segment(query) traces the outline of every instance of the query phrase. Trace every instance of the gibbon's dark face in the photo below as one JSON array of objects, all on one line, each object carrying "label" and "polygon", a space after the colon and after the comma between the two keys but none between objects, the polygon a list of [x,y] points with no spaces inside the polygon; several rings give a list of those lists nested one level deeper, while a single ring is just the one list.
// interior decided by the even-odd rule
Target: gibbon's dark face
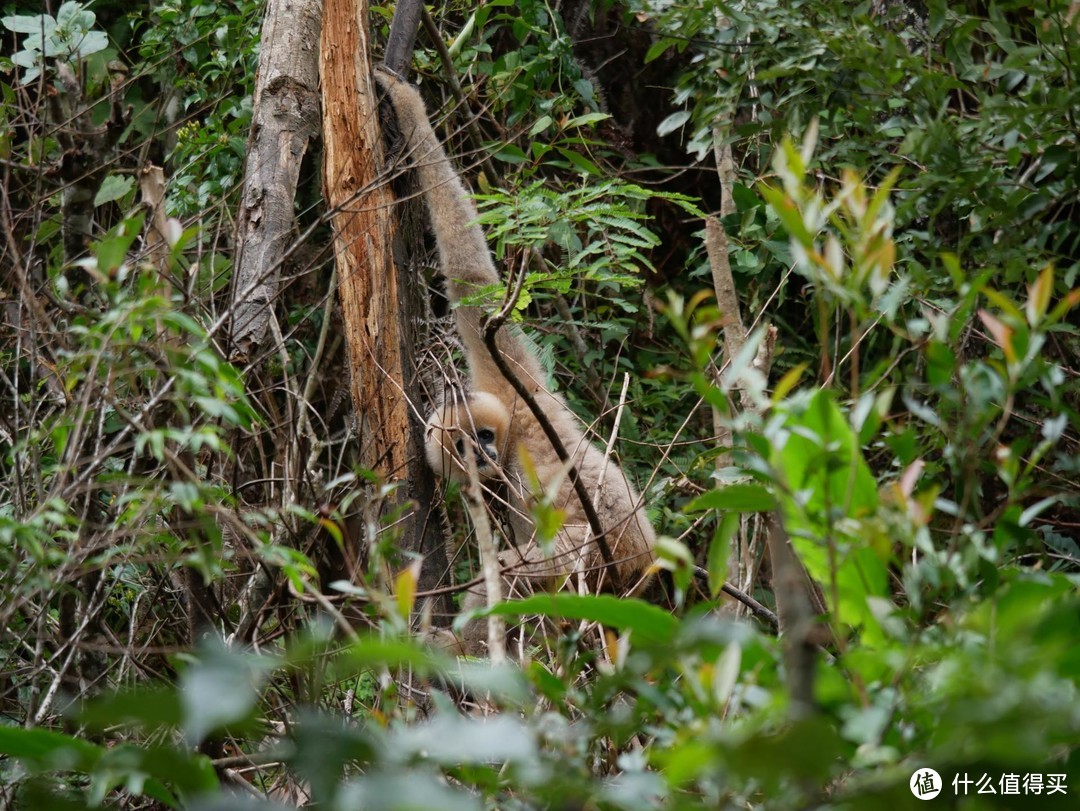
[{"label": "gibbon's dark face", "polygon": [[495,444],[495,432],[488,428],[478,428],[472,441],[467,441],[465,437],[460,436],[456,439],[454,447],[460,460],[465,460],[467,451],[471,448],[474,455],[477,469],[480,476],[485,477],[488,467],[498,464],[498,453]]},{"label": "gibbon's dark face", "polygon": [[475,462],[478,475],[483,479],[496,476],[506,450],[505,445],[509,419],[507,411],[495,396],[483,392],[471,393],[466,400],[447,403],[432,415],[427,424],[427,456],[429,464],[439,476],[461,482],[468,481],[469,454]]}]

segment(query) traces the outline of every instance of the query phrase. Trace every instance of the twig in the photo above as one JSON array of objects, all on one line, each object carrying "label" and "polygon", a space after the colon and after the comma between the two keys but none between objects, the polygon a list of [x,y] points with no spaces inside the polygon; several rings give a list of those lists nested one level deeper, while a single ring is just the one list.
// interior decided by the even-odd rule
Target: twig
[{"label": "twig", "polygon": [[285,751],[269,750],[267,751],[241,754],[211,759],[211,764],[216,768],[233,768],[260,767],[274,765],[284,762],[289,757]]},{"label": "twig", "polygon": [[291,578],[285,578],[289,592],[293,597],[306,602],[310,601],[316,603],[328,614],[333,618],[335,624],[342,633],[352,644],[360,643],[360,638],[349,621],[335,605],[317,588],[309,582],[304,581],[304,587],[310,597],[304,595],[297,591]]},{"label": "twig", "polygon": [[604,453],[604,464],[601,470],[597,486],[596,500],[599,501],[604,484],[611,456],[614,450],[614,445],[617,439],[624,409],[629,385],[629,374],[625,374],[613,426]]},{"label": "twig", "polygon": [[[775,630],[779,630],[779,619],[777,615],[750,595],[726,582],[721,585],[722,591],[747,606],[755,616],[765,621]],[[704,583],[708,584],[708,571],[702,567],[694,565],[694,575]]]},{"label": "twig", "polygon": [[309,364],[310,372],[302,393],[301,408],[297,425],[297,433],[302,436],[307,435],[310,443],[310,449],[306,469],[311,470],[315,468],[318,457],[325,444],[316,435],[311,425],[309,413],[316,387],[322,378],[315,372],[321,368],[321,362],[326,346],[331,323],[338,277],[336,262],[328,285],[323,312],[323,319],[315,351]]},{"label": "twig", "polygon": [[[485,507],[474,454],[466,454],[469,482],[464,489],[465,503],[475,530],[485,588],[486,604],[489,609],[502,600],[502,582],[497,551],[487,511]],[[487,616],[488,634],[488,655],[492,664],[498,666],[506,661],[505,621],[503,616],[492,613]]]}]

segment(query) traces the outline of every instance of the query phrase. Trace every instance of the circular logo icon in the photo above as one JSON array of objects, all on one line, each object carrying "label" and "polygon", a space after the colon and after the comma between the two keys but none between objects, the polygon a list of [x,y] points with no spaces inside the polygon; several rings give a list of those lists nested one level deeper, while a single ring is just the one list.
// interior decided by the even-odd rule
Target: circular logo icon
[{"label": "circular logo icon", "polygon": [[943,788],[942,778],[935,770],[928,768],[920,768],[913,773],[909,781],[909,786],[913,795],[920,800],[930,800],[937,796]]}]

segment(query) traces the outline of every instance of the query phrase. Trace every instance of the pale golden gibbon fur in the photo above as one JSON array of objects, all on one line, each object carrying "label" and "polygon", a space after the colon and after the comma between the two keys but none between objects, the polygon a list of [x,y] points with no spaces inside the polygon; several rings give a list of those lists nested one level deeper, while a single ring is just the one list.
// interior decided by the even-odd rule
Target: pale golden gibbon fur
[{"label": "pale golden gibbon fur", "polygon": [[[467,453],[472,455],[480,479],[488,485],[505,485],[513,546],[500,554],[505,596],[522,595],[539,588],[577,588],[579,574],[591,590],[610,588],[612,579],[566,470],[531,411],[496,366],[483,339],[484,309],[462,301],[499,281],[474,205],[431,127],[425,106],[416,88],[380,70],[379,83],[389,95],[431,218],[443,275],[469,371],[467,394],[448,397],[427,422],[427,459],[440,477],[468,482]],[[594,503],[623,590],[635,587],[654,560],[655,533],[646,515],[639,494],[616,463],[591,444],[562,397],[549,389],[541,363],[515,328],[503,327],[497,332],[496,345],[510,367],[525,384],[560,437]],[[566,514],[563,524],[546,555],[541,552],[529,508],[539,494]],[[466,624],[461,648],[472,655],[483,652],[482,622]],[[484,604],[482,585],[466,595],[465,609]],[[531,489],[524,473],[522,457],[526,456],[536,475]]]}]

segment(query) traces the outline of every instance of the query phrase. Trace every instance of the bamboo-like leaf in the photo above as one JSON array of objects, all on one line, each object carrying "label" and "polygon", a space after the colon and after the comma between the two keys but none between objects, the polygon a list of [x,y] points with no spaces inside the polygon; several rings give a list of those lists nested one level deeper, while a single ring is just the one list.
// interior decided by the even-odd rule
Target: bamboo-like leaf
[{"label": "bamboo-like leaf", "polygon": [[779,402],[785,398],[799,383],[808,366],[807,362],[803,362],[790,369],[783,375],[774,388],[771,400],[774,404]]},{"label": "bamboo-like leaf", "polygon": [[988,311],[980,309],[977,314],[991,335],[994,341],[1003,351],[1006,361],[1011,365],[1015,363],[1017,358],[1015,349],[1012,342],[1013,330]]},{"label": "bamboo-like leaf", "polygon": [[1048,310],[1054,284],[1053,266],[1047,265],[1028,289],[1028,299],[1025,306],[1025,311],[1029,325],[1034,326],[1041,320]]},{"label": "bamboo-like leaf", "polygon": [[395,580],[395,599],[400,616],[407,619],[411,614],[415,599],[422,560],[418,558],[399,573]]},{"label": "bamboo-like leaf", "polygon": [[800,211],[794,202],[781,191],[762,183],[761,190],[762,194],[781,222],[790,237],[806,248],[812,247],[813,241],[813,236],[806,227]]}]

